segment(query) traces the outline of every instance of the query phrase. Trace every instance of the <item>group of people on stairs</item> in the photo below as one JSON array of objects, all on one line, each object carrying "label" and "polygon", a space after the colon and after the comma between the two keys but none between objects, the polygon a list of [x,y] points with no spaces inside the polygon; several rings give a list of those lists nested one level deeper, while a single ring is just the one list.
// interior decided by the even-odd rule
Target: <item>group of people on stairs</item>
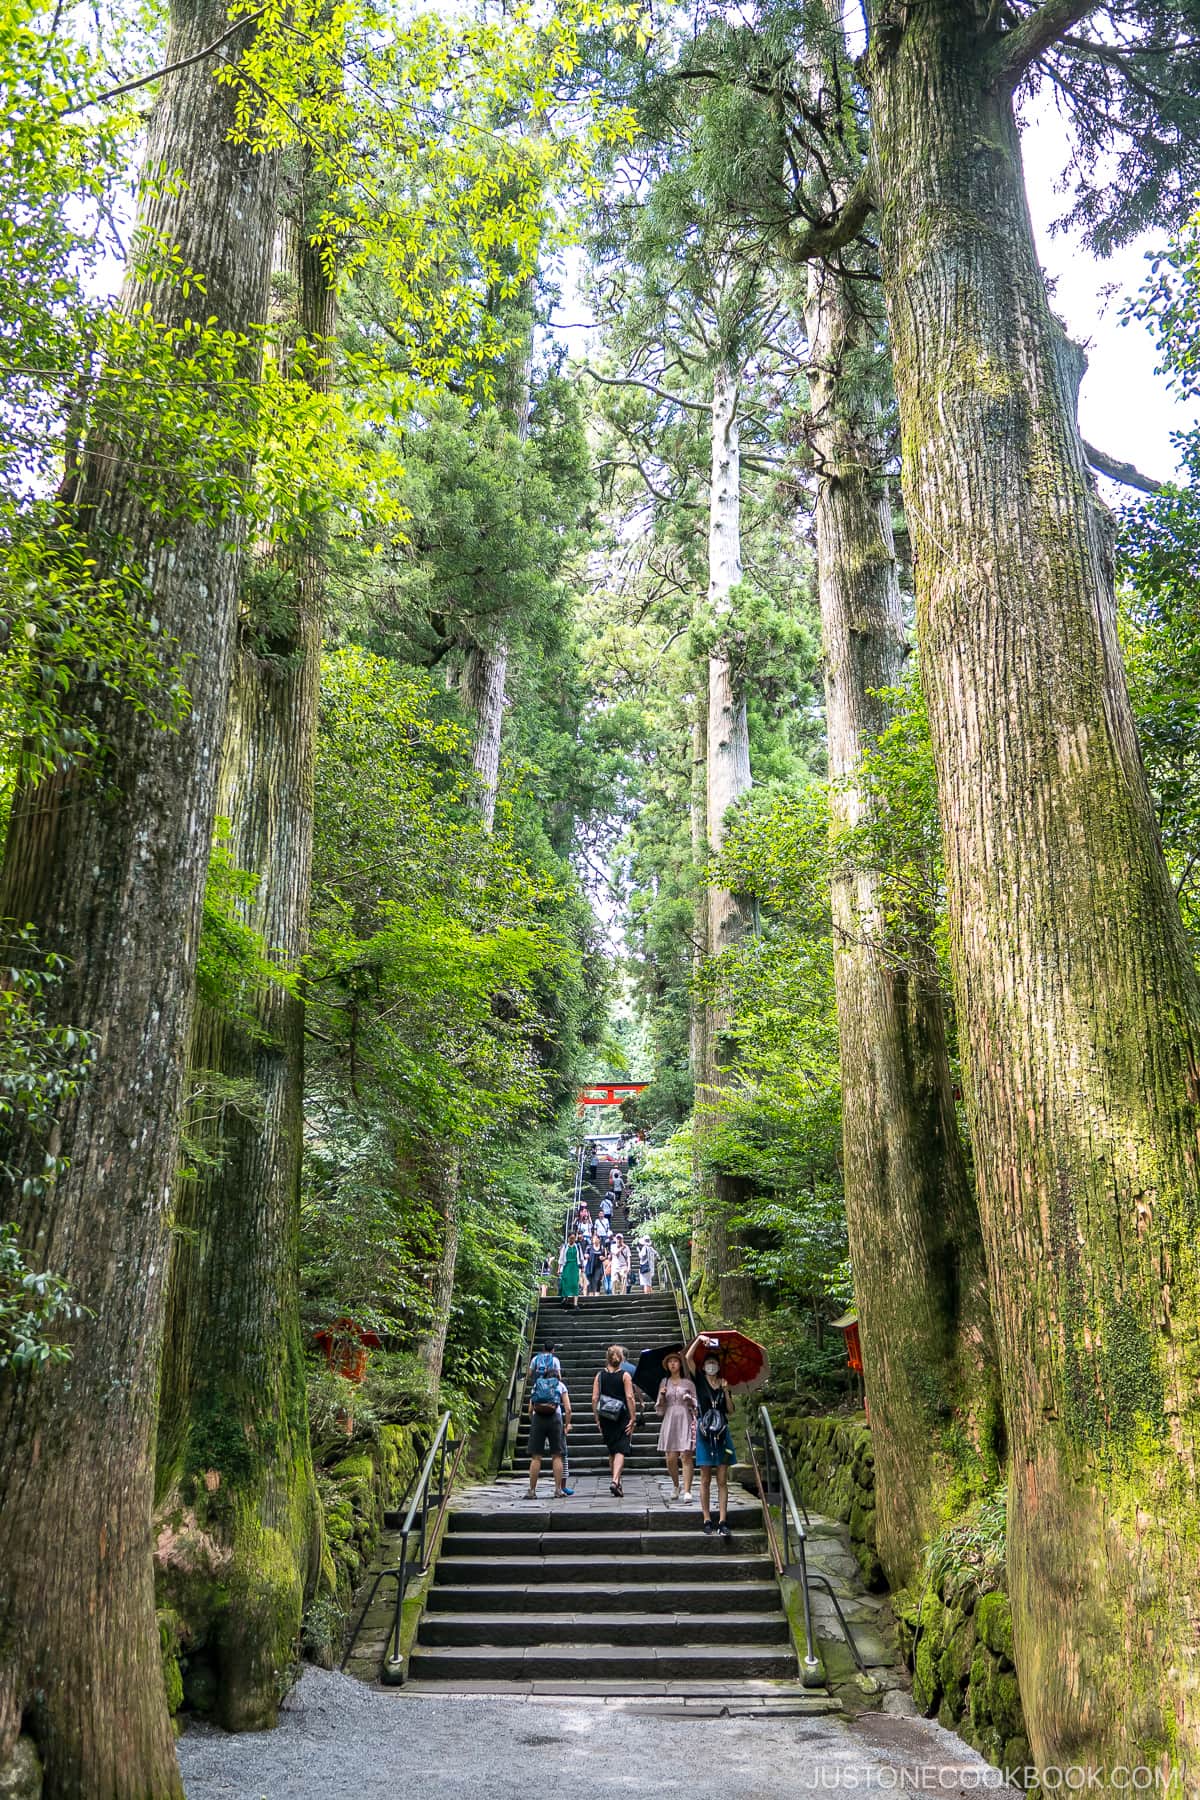
[{"label": "group of people on stairs", "polygon": [[[658,1440],[673,1486],[673,1499],[693,1503],[693,1469],[699,1469],[701,1529],[708,1535],[728,1536],[728,1468],[737,1459],[729,1419],[729,1386],[710,1341],[701,1334],[688,1349],[670,1349],[662,1355],[664,1373],[655,1397],[655,1412],[662,1421]],[[531,1360],[528,1376],[530,1427],[529,1499],[536,1499],[543,1456],[548,1448],[552,1459],[555,1498],[570,1496],[575,1490],[567,1484],[567,1439],[572,1427],[571,1399],[553,1343],[548,1340]],[[591,1408],[610,1461],[610,1491],[615,1498],[623,1498],[622,1475],[638,1420],[638,1406],[624,1345],[612,1344],[592,1383]],[[717,1478],[718,1517],[714,1523],[711,1511],[713,1471]]]},{"label": "group of people on stairs", "polygon": [[[559,1293],[563,1303],[578,1307],[580,1298],[628,1294],[631,1280],[635,1278],[643,1292],[651,1292],[657,1268],[656,1251],[648,1238],[640,1238],[632,1247],[621,1232],[602,1235],[598,1227],[589,1239],[579,1231],[573,1231],[560,1249],[558,1264]],[[548,1285],[550,1270],[544,1266],[542,1285],[544,1294]]]}]

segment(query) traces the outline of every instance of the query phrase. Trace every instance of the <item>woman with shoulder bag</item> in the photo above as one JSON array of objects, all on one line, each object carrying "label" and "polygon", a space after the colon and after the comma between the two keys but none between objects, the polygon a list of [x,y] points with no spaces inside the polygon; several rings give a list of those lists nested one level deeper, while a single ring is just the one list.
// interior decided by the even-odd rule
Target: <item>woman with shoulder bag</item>
[{"label": "woman with shoulder bag", "polygon": [[[700,1335],[686,1352],[686,1366],[695,1383],[697,1404],[696,1466],[699,1472],[702,1527],[705,1535],[731,1536],[727,1520],[728,1500],[728,1466],[737,1459],[729,1422],[729,1389],[721,1370],[719,1347],[716,1342]],[[715,1467],[717,1475],[719,1519],[715,1528],[711,1517],[711,1479]]]},{"label": "woman with shoulder bag", "polygon": [[621,1479],[636,1420],[636,1402],[629,1373],[621,1369],[627,1354],[621,1345],[611,1345],[607,1351],[605,1367],[594,1377],[592,1396],[593,1413],[609,1455],[611,1472],[610,1491],[614,1497],[624,1497]]}]

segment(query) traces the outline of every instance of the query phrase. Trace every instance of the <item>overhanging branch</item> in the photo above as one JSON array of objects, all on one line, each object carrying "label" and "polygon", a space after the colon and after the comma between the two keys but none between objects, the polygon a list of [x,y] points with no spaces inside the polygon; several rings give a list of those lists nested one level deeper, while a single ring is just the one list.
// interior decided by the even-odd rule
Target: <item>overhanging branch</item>
[{"label": "overhanging branch", "polygon": [[1087,462],[1094,470],[1125,486],[1148,494],[1157,495],[1166,491],[1166,484],[1144,474],[1135,465],[1119,460],[1096,448],[1085,440],[1082,445]]},{"label": "overhanging branch", "polygon": [[1043,0],[1042,4],[998,40],[991,57],[991,69],[994,85],[999,88],[1015,89],[1033,62],[1087,16],[1097,9],[1098,0]]},{"label": "overhanging branch", "polygon": [[134,92],[170,74],[191,66],[211,56],[245,26],[258,20],[266,9],[264,5],[250,14],[243,14],[219,36],[204,47],[188,56],[62,109],[56,116],[65,117]]},{"label": "overhanging branch", "polygon": [[621,387],[632,386],[641,388],[679,407],[706,414],[711,413],[711,407],[706,403],[694,401],[672,393],[648,381],[629,376],[623,377],[607,377],[586,366],[580,371],[592,379],[605,385]]},{"label": "overhanging branch", "polygon": [[875,206],[875,193],[868,171],[864,170],[843,204],[832,217],[819,223],[810,223],[800,231],[781,238],[779,248],[788,261],[800,264],[830,256],[856,239]]}]

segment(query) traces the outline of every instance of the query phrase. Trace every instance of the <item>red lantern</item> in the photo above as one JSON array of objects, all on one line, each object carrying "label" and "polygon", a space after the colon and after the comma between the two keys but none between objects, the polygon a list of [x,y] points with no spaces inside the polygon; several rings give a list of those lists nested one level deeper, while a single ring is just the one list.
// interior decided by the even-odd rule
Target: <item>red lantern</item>
[{"label": "red lantern", "polygon": [[353,1321],[343,1318],[330,1327],[314,1332],[314,1339],[324,1350],[328,1367],[335,1373],[356,1384],[361,1383],[365,1377],[370,1349],[380,1347],[381,1340],[376,1333],[357,1326]]}]

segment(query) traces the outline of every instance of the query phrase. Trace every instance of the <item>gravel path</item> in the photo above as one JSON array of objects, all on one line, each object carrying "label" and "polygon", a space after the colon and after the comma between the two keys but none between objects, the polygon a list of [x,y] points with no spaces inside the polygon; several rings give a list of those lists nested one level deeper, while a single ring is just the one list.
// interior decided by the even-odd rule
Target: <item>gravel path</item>
[{"label": "gravel path", "polygon": [[203,1726],[186,1732],[178,1752],[188,1800],[527,1800],[534,1788],[573,1794],[580,1800],[629,1800],[686,1793],[688,1800],[790,1800],[809,1793],[936,1793],[944,1799],[1012,1791],[958,1739],[928,1721],[867,1715],[851,1725],[835,1718],[689,1718],[648,1716],[591,1702],[513,1700],[478,1696],[413,1698],[369,1688],[351,1678],[310,1668],[305,1672],[273,1733],[230,1736]]}]

